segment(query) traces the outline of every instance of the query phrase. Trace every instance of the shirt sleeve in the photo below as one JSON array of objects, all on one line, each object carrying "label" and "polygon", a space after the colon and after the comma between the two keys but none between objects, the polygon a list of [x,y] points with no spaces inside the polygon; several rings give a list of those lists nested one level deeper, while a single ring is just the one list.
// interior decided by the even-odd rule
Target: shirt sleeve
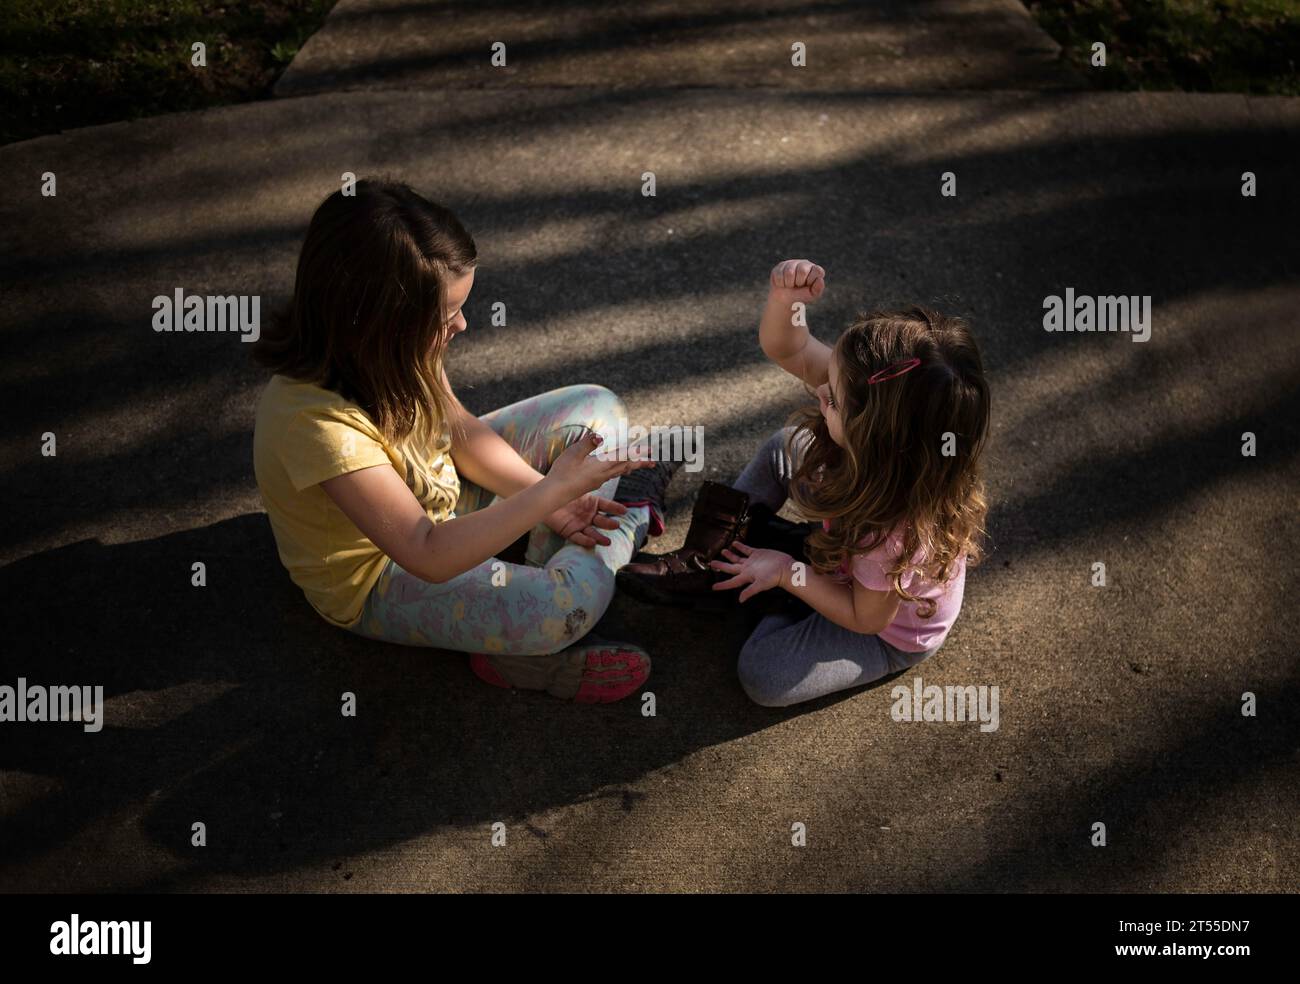
[{"label": "shirt sleeve", "polygon": [[[854,555],[851,564],[852,576],[865,588],[876,591],[889,591],[894,588],[888,572],[894,565],[902,547],[901,540],[896,534],[885,539],[879,546],[868,552]],[[913,570],[907,569],[900,577],[900,585],[904,590],[908,589],[913,577]]]},{"label": "shirt sleeve", "polygon": [[348,414],[334,411],[307,411],[298,416],[289,428],[281,455],[281,461],[295,490],[300,491],[337,476],[373,466],[391,463],[386,452],[374,433]]}]

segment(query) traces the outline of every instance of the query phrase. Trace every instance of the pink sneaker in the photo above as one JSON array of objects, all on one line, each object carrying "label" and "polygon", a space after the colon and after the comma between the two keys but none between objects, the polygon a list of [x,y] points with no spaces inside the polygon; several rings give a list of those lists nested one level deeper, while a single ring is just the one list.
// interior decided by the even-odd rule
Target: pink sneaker
[{"label": "pink sneaker", "polygon": [[557,653],[545,655],[514,655],[475,653],[470,656],[470,668],[481,680],[495,687],[544,690],[555,696],[581,703],[606,703],[619,700],[639,690],[650,676],[650,657],[645,651],[636,646],[599,639],[589,635],[584,640]]}]

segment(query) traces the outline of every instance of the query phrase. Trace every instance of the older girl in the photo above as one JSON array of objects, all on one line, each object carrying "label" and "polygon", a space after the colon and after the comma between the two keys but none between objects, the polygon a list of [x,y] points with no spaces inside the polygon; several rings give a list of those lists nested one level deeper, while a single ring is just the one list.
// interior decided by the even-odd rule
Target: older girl
[{"label": "older girl", "polygon": [[[615,394],[598,385],[569,386],[475,418],[458,400],[442,367],[447,347],[468,325],[463,309],[473,287],[477,254],[474,242],[453,213],[400,184],[362,180],[353,195],[331,194],[310,222],[299,260],[292,302],[286,317],[259,343],[258,360],[273,372],[256,411],[254,469],[283,563],[314,609],[328,622],[372,639],[467,652],[472,670],[489,684],[542,690],[582,702],[614,701],[637,690],[649,676],[649,657],[637,647],[588,636],[612,599],[615,571],[628,561],[653,527],[662,530],[662,491],[670,469],[647,461],[601,460],[597,431],[613,432],[625,411]],[[529,537],[525,564],[506,563],[497,556],[525,534]],[[592,492],[621,478],[616,492],[608,498]]]}]

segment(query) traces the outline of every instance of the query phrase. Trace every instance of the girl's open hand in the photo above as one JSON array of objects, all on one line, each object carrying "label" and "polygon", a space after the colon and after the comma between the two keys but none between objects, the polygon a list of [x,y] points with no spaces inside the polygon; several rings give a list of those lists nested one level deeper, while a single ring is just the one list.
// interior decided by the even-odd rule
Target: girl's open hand
[{"label": "girl's open hand", "polygon": [[825,290],[825,269],[810,261],[799,259],[790,259],[777,264],[770,273],[770,293],[781,295],[781,300],[788,302],[801,301],[808,303],[816,301]]},{"label": "girl's open hand", "polygon": [[722,554],[724,560],[712,560],[709,566],[713,569],[734,575],[730,579],[714,584],[713,590],[724,590],[746,586],[738,598],[741,603],[756,594],[780,586],[785,572],[791,569],[793,558],[784,552],[768,549],[752,548],[738,540],[733,542],[731,549],[723,549]]},{"label": "girl's open hand", "polygon": [[546,525],[564,539],[581,546],[609,545],[611,541],[598,530],[602,529],[613,530],[619,527],[618,521],[605,514],[622,515],[628,511],[625,505],[588,493],[572,501],[551,514],[544,521]]}]

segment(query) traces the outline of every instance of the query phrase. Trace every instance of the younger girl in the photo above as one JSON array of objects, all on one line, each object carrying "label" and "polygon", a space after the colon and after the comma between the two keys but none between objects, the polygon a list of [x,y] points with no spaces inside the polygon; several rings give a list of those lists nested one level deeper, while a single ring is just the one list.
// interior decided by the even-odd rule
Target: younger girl
[{"label": "younger girl", "polygon": [[[588,638],[612,598],[615,572],[644,540],[651,526],[662,529],[662,490],[670,469],[648,462],[600,460],[596,431],[613,432],[626,412],[614,394],[600,386],[568,386],[476,418],[458,401],[442,368],[446,347],[468,326],[462,310],[475,280],[476,245],[453,214],[400,184],[361,181],[352,195],[331,194],[316,211],[303,244],[289,314],[259,343],[258,360],[274,372],[257,409],[254,440],[255,472],[282,562],[318,613],[330,623],[375,640],[468,652],[473,671],[489,684],[537,689],[582,702],[612,701],[638,690],[649,674],[649,658],[640,648]],[[528,534],[526,565],[505,563],[497,556]],[[611,499],[589,493],[620,476],[625,476]]]},{"label": "younger girl", "polygon": [[[739,679],[752,700],[767,706],[785,706],[864,684],[924,661],[939,649],[961,609],[966,567],[978,563],[986,505],[978,467],[989,423],[989,395],[977,346],[965,322],[921,308],[863,316],[846,330],[832,350],[811,336],[802,318],[792,317],[793,304],[814,302],[825,289],[825,270],[807,260],[790,260],[773,268],[759,343],[769,358],[816,390],[819,406],[801,413],[796,425],[772,435],[728,491],[708,490],[714,504],[733,496],[728,521],[743,513],[752,537],[770,536],[772,516],[791,497],[798,511],[822,524],[802,543],[804,557],[735,541],[718,547],[713,558],[668,559],[655,566],[633,565],[623,575],[645,598],[647,581],[659,580],[654,593],[665,599],[675,594],[671,581],[706,566],[726,576],[710,586],[715,592],[740,588],[740,602],[776,588],[810,607],[797,615],[788,604],[762,618],[739,654]],[[708,543],[708,534],[688,535],[688,542]]]}]

